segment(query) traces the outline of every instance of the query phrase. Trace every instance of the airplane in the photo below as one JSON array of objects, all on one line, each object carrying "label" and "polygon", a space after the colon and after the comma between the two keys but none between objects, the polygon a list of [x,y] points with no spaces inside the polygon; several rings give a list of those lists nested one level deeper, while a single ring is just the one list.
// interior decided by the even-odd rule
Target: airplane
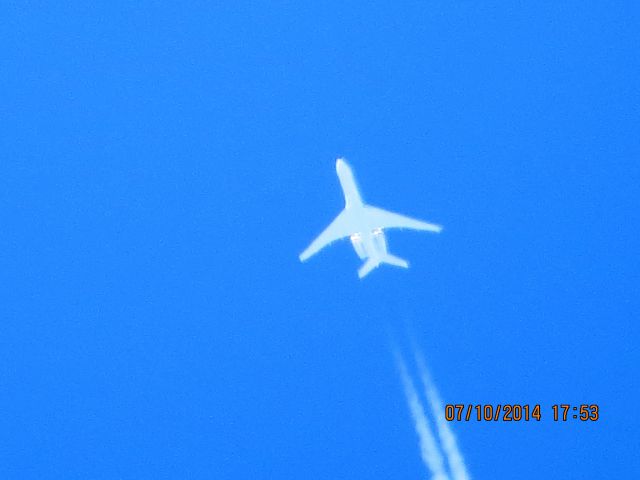
[{"label": "airplane", "polygon": [[361,259],[367,259],[358,271],[359,279],[363,278],[380,265],[384,263],[408,269],[408,262],[387,252],[387,244],[383,229],[396,228],[405,228],[428,231],[438,233],[442,230],[442,226],[414,219],[365,204],[362,199],[356,184],[352,170],[344,158],[338,158],[336,162],[336,170],[342,188],[345,201],[345,207],[331,223],[299,256],[300,261],[304,262],[323,248],[336,240],[349,237],[356,252]]}]

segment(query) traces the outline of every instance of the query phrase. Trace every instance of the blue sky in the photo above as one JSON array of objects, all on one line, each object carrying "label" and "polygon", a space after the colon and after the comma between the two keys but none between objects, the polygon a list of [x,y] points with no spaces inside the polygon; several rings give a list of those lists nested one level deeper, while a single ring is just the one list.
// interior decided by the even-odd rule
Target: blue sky
[{"label": "blue sky", "polygon": [[[0,97],[3,110],[0,253],[0,386],[0,475],[4,478],[124,479],[157,478],[426,478],[392,352],[393,341],[409,356],[411,338],[420,346],[445,403],[540,403],[546,416],[540,423],[465,423],[452,425],[472,478],[612,478],[638,474],[638,273],[640,151],[638,7],[632,2],[435,2],[303,5],[296,2],[111,2],[101,5],[8,2],[2,6]],[[348,243],[339,243],[302,265],[296,256],[343,207],[334,165],[336,156],[348,158],[367,202],[444,225],[444,233],[389,232],[389,251],[412,262],[408,271],[381,266],[362,282],[355,275],[360,262]],[[602,418],[596,423],[552,422],[551,404],[599,403]]]}]

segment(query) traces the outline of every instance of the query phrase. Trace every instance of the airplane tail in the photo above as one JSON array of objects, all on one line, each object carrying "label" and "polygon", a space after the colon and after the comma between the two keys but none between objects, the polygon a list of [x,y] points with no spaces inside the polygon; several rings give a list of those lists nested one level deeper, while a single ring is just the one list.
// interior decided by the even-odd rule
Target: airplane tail
[{"label": "airplane tail", "polygon": [[386,254],[385,256],[379,259],[372,258],[368,258],[358,271],[358,275],[360,279],[364,278],[367,275],[374,269],[378,267],[381,263],[385,263],[404,268],[408,268],[409,265],[407,261],[396,256],[390,254]]}]

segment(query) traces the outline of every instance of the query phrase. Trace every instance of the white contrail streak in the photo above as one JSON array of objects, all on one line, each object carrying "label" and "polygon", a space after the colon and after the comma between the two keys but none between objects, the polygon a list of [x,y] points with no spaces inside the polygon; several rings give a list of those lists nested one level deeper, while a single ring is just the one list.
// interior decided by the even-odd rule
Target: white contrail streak
[{"label": "white contrail streak", "polygon": [[408,372],[405,362],[399,353],[395,352],[396,361],[402,381],[407,402],[409,408],[413,419],[416,432],[419,438],[420,451],[423,462],[432,475],[432,480],[448,480],[448,476],[445,472],[444,463],[442,456],[439,450],[434,436],[429,426],[427,418],[417,392]]},{"label": "white contrail streak", "polygon": [[444,406],[437,389],[431,379],[429,374],[422,354],[418,349],[414,347],[414,355],[426,396],[430,404],[437,428],[439,439],[446,456],[450,471],[454,480],[469,480],[470,476],[466,468],[464,460],[459,450],[455,436],[444,416]]}]

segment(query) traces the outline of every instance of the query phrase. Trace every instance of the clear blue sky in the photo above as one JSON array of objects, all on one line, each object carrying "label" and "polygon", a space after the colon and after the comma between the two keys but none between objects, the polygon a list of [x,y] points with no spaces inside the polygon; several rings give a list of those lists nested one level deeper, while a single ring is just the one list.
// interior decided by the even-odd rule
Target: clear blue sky
[{"label": "clear blue sky", "polygon": [[[411,333],[423,350],[444,401],[460,403],[541,403],[546,417],[539,423],[470,423],[453,425],[470,472],[475,479],[554,478],[631,478],[640,471],[638,395],[640,170],[639,8],[635,2],[453,2],[330,2],[310,7],[297,2],[49,2],[3,2],[0,37],[0,147],[0,477],[10,479],[274,479],[415,479],[427,477],[390,349],[391,336],[407,351]],[[350,160],[366,201],[445,226],[443,233],[389,232],[389,251],[412,262],[409,271],[383,266],[361,282],[356,275],[360,261],[346,241],[301,264],[296,256],[338,212],[343,203],[333,164],[338,155]],[[552,422],[551,404],[599,403],[602,418],[596,423]]]}]

